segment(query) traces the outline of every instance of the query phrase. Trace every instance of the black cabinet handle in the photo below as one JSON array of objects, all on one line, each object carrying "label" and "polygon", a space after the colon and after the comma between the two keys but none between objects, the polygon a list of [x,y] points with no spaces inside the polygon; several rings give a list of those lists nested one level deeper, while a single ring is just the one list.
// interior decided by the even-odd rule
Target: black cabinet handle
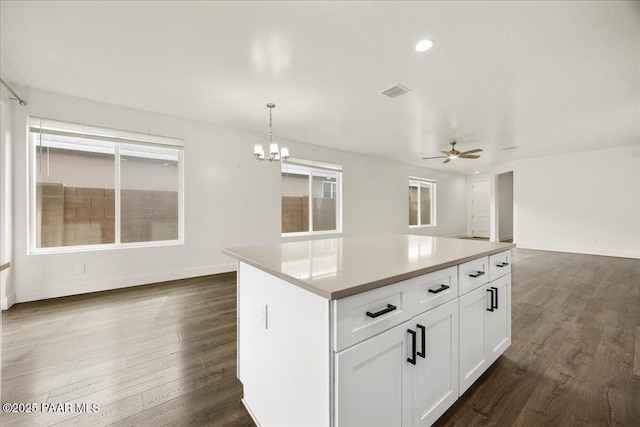
[{"label": "black cabinet handle", "polygon": [[387,308],[386,308],[374,313],[367,311],[366,314],[368,317],[375,318],[390,312],[396,310],[397,307],[393,305],[389,304],[387,304]]},{"label": "black cabinet handle", "polygon": [[426,330],[425,326],[418,324],[417,323],[416,327],[421,330],[422,339],[421,350],[420,352],[417,352],[417,355],[423,358],[425,358],[426,354]]},{"label": "black cabinet handle", "polygon": [[450,288],[448,285],[441,284],[440,288],[433,290],[435,289],[429,289],[428,292],[436,294]]},{"label": "black cabinet handle", "polygon": [[510,264],[507,262],[504,262],[496,264],[496,266],[501,268],[504,267],[508,266]]},{"label": "black cabinet handle", "polygon": [[490,304],[490,308],[488,308],[485,310],[492,312],[494,311],[494,291],[492,291],[496,288],[490,288],[492,289],[487,289],[487,292],[489,292],[491,296]]},{"label": "black cabinet handle", "polygon": [[408,329],[407,332],[411,334],[412,334],[412,357],[407,358],[408,362],[414,365],[416,365],[416,332],[412,330]]},{"label": "black cabinet handle", "polygon": [[492,308],[498,309],[498,288],[495,287],[491,287],[491,289],[495,291],[495,307]]},{"label": "black cabinet handle", "polygon": [[483,271],[478,271],[474,274],[469,274],[470,277],[476,278],[485,274],[485,272]]}]

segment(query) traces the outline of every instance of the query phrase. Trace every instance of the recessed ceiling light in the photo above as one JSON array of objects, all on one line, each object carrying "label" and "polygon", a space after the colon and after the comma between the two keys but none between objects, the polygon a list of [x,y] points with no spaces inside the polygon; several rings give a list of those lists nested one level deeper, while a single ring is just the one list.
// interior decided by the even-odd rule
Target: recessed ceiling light
[{"label": "recessed ceiling light", "polygon": [[424,52],[432,48],[433,44],[433,41],[426,39],[424,39],[417,43],[416,47],[415,45],[415,50],[419,52]]},{"label": "recessed ceiling light", "polygon": [[480,174],[480,171],[475,171],[474,174]]}]

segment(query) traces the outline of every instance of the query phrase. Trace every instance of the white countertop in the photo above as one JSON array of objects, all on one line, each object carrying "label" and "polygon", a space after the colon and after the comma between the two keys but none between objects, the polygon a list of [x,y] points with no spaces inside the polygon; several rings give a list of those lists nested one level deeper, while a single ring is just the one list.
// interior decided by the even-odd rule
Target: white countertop
[{"label": "white countertop", "polygon": [[458,239],[413,235],[387,234],[371,236],[337,238],[284,243],[272,245],[252,246],[222,249],[223,253],[328,299],[339,299],[475,259],[514,248],[515,244],[462,239]]}]

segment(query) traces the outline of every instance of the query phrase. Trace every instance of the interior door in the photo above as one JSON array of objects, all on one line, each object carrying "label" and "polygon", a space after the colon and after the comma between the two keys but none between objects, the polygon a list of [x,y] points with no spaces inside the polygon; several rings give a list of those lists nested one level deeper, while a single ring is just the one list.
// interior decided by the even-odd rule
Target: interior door
[{"label": "interior door", "polygon": [[409,368],[412,372],[413,391],[412,400],[413,426],[430,426],[458,399],[458,301],[454,300],[424,313],[409,321],[409,328],[416,330],[417,334],[417,356],[416,365]]},{"label": "interior door", "polygon": [[408,322],[404,323],[337,354],[335,366],[337,380],[335,417],[337,426],[386,426],[393,427],[411,425],[410,402],[411,384],[408,358],[413,336],[407,331]]},{"label": "interior door", "polygon": [[490,232],[490,180],[483,180],[481,181],[474,181],[472,185],[472,191],[473,197],[472,201],[473,211],[473,228],[472,233],[473,237],[478,237],[489,238]]}]

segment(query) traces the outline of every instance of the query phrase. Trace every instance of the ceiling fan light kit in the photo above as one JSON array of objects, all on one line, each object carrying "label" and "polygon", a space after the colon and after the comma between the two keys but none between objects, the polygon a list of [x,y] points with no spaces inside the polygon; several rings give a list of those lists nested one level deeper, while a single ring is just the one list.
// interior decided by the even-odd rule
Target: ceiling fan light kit
[{"label": "ceiling fan light kit", "polygon": [[444,163],[448,163],[452,160],[460,158],[465,159],[476,159],[480,158],[480,155],[474,154],[484,151],[481,149],[475,149],[463,152],[461,152],[455,149],[456,142],[455,140],[450,142],[451,146],[451,150],[447,151],[440,151],[445,155],[443,156],[428,157],[422,158],[426,160],[429,159],[436,159],[445,158]]}]

